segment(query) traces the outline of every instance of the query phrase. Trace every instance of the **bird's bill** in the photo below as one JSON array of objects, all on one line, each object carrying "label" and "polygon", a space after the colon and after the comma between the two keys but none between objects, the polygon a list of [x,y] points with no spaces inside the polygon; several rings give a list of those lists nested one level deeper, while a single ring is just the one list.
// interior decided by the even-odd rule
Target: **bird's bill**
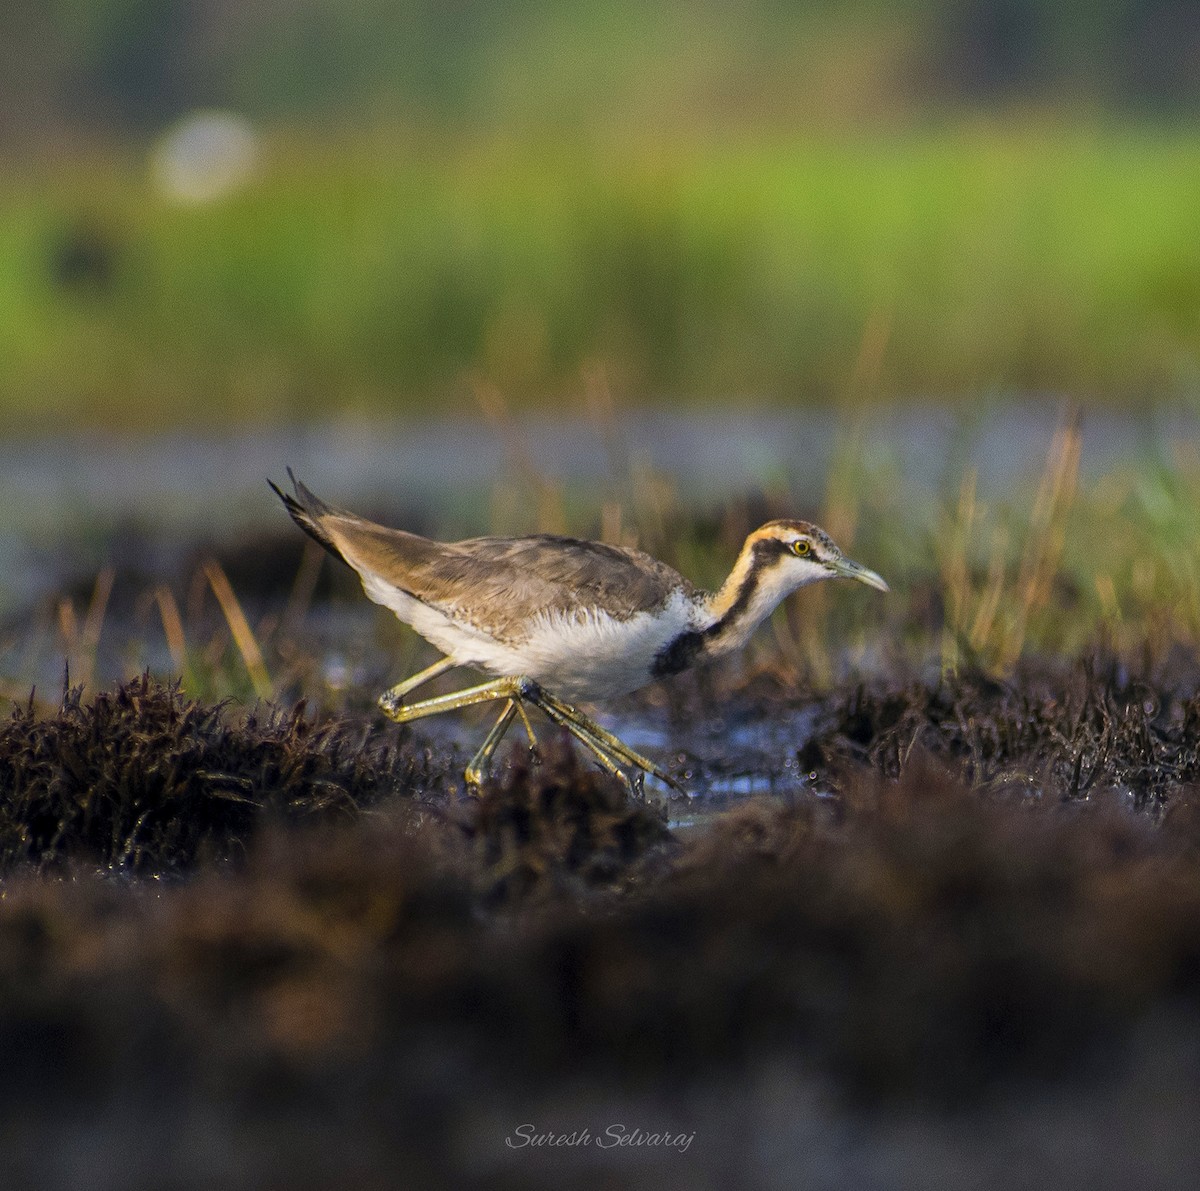
[{"label": "bird's bill", "polygon": [[886,581],[877,573],[849,559],[841,559],[831,564],[836,575],[861,582],[882,592],[888,592],[890,588]]}]

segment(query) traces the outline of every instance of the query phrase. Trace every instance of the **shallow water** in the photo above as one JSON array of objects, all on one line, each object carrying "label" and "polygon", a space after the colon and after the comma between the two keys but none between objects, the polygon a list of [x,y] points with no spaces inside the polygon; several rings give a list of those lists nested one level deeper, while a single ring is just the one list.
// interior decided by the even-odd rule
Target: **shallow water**
[{"label": "shallow water", "polygon": [[[696,723],[672,722],[664,709],[639,707],[616,713],[606,709],[589,708],[598,723],[668,770],[687,789],[686,797],[647,777],[641,795],[665,810],[670,827],[677,828],[699,827],[753,795],[785,800],[822,795],[799,765],[796,756],[816,731],[820,709],[815,704],[799,708],[783,705],[766,710],[756,706],[753,713],[739,707],[735,699],[721,709],[744,717],[737,724],[715,717]],[[492,716],[469,712],[431,717],[411,725],[412,738],[446,754],[449,769],[456,780],[489,728]],[[515,724],[496,754],[495,766],[504,766],[518,757],[527,744],[519,724]],[[533,723],[540,740],[547,741],[557,730],[533,713]],[[572,745],[586,764],[590,759],[580,745]],[[400,731],[384,723],[379,731]]]},{"label": "shallow water", "polygon": [[[767,711],[757,706],[753,711],[741,710],[735,701],[721,706],[719,713],[697,723],[670,724],[663,713],[640,711],[623,715],[599,712],[596,720],[636,750],[665,763],[687,790],[690,798],[669,797],[666,801],[669,824],[675,828],[701,825],[751,795],[784,799],[819,796],[807,773],[802,772],[796,757],[817,728],[819,709],[814,705],[798,708],[782,704]],[[648,778],[646,785],[658,794],[657,784]]]}]

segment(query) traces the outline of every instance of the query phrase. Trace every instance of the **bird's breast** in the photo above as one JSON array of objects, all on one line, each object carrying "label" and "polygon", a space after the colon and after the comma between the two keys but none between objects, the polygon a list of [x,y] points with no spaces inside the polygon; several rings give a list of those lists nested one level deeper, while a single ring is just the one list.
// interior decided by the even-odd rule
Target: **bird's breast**
[{"label": "bird's breast", "polygon": [[603,700],[636,690],[656,676],[655,660],[664,648],[687,627],[686,611],[674,600],[655,612],[644,612],[617,618],[599,610],[543,613],[531,620],[523,640],[513,647],[513,664],[555,693],[566,699]]},{"label": "bird's breast", "polygon": [[500,620],[506,627],[489,629],[487,619],[439,611],[375,577],[364,574],[364,589],[373,600],[387,607],[455,662],[500,677],[524,675],[535,679],[553,693],[567,700],[605,700],[633,691],[665,672],[655,662],[669,645],[693,627],[696,605],[681,590],[656,609],[618,616],[596,607],[532,610],[526,618],[512,616],[510,608]]}]

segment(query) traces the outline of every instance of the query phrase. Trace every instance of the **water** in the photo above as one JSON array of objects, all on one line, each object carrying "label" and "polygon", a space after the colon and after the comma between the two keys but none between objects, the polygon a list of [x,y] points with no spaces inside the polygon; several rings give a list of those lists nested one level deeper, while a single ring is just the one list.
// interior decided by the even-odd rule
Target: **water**
[{"label": "water", "polygon": [[598,712],[595,718],[632,748],[665,762],[691,795],[684,799],[661,790],[650,778],[646,781],[654,796],[665,796],[669,823],[674,829],[700,826],[751,796],[785,799],[821,796],[806,773],[801,771],[796,756],[816,731],[819,711],[815,705],[795,707],[782,703],[768,708],[741,709],[736,703],[726,704],[706,719],[688,723],[672,723],[662,709],[639,710],[635,713]]},{"label": "water", "polygon": [[[631,747],[664,765],[688,790],[685,797],[647,776],[643,795],[654,804],[665,806],[670,827],[683,829],[702,826],[753,795],[784,800],[822,795],[801,770],[795,757],[816,730],[819,709],[815,706],[795,708],[783,704],[753,713],[741,712],[742,722],[729,726],[718,716],[695,723],[673,722],[663,708],[642,708],[619,711],[592,709],[597,721]],[[430,717],[412,724],[413,737],[447,754],[453,772],[461,771],[484,736],[495,715],[465,713]],[[515,723],[493,761],[500,767],[526,746],[521,726]],[[544,741],[558,731],[532,712],[535,730]],[[583,762],[590,763],[581,745],[573,744]],[[731,704],[721,710],[737,710]]]}]

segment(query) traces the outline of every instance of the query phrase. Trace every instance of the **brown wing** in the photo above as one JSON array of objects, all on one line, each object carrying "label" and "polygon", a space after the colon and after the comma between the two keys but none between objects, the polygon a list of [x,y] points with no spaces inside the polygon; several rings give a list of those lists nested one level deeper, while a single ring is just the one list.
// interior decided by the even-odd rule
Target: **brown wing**
[{"label": "brown wing", "polygon": [[448,614],[503,636],[513,635],[532,610],[567,612],[598,606],[620,620],[662,606],[678,588],[690,592],[693,587],[674,570],[640,551],[554,535],[539,535],[517,538],[484,537],[455,543],[439,543],[414,534],[381,526],[325,504],[298,482],[295,497],[281,496],[298,525],[357,571],[372,574]]},{"label": "brown wing", "polygon": [[677,589],[690,590],[690,585],[672,568],[637,550],[557,535],[536,535],[514,539],[481,538],[455,544],[453,561],[438,565],[438,578],[486,593],[487,601],[566,612],[599,606],[619,620],[663,606]]},{"label": "brown wing", "polygon": [[672,569],[640,552],[566,537],[541,535],[519,538],[480,538],[447,545],[359,520],[349,525],[341,518],[324,520],[324,527],[354,568],[368,571],[442,611],[503,636],[512,635],[533,610],[567,612],[598,606],[620,620],[663,605],[676,588],[689,585]]}]

